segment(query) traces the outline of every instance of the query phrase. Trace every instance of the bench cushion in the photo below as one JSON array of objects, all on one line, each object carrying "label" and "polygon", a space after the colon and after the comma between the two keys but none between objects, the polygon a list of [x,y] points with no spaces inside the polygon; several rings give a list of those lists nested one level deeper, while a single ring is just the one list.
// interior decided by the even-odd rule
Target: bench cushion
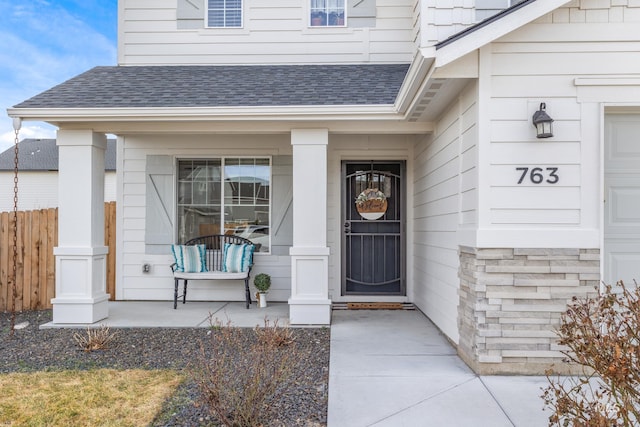
[{"label": "bench cushion", "polygon": [[174,274],[174,278],[181,279],[194,280],[198,279],[203,280],[211,279],[212,280],[232,280],[243,279],[247,277],[249,271],[235,273],[218,271],[210,271],[198,273],[177,272],[177,270]]}]

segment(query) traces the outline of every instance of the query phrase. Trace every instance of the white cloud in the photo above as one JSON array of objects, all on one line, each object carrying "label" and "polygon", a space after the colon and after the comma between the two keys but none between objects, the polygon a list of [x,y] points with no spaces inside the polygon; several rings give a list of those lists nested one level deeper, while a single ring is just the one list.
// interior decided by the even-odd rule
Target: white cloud
[{"label": "white cloud", "polygon": [[[20,141],[27,138],[56,138],[56,130],[54,127],[44,123],[39,123],[29,124],[23,123],[18,135]],[[9,120],[5,127],[5,122],[0,123],[0,129],[4,132],[0,134],[0,152],[3,152],[13,146],[15,142],[15,133],[12,126],[11,120]],[[7,127],[11,129],[7,131],[3,130]]]},{"label": "white cloud", "polygon": [[[115,65],[117,60],[115,33],[117,5],[117,0],[85,1],[72,2],[68,1],[53,2],[44,0],[28,1],[0,0],[0,85],[0,112],[0,134],[0,149],[4,150],[12,144],[14,136],[11,118],[6,117],[6,109],[85,71],[97,65]],[[52,126],[38,122],[23,122],[20,139],[32,137],[55,137],[55,130]]]}]

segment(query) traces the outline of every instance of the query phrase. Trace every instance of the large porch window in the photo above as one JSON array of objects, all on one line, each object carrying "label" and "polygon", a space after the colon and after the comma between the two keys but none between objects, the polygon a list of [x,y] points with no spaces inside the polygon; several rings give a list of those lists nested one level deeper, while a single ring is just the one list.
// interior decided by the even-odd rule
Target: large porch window
[{"label": "large porch window", "polygon": [[219,234],[234,234],[249,239],[257,246],[256,252],[270,252],[270,200],[271,165],[269,158],[228,158],[178,160],[177,209],[178,241],[183,242],[198,235]]}]

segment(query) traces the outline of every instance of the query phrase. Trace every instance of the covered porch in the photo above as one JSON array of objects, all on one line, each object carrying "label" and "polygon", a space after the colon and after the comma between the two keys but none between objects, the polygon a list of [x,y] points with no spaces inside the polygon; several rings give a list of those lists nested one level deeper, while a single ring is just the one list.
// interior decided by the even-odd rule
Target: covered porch
[{"label": "covered porch", "polygon": [[[180,74],[194,70],[156,67],[152,70],[167,73],[160,90],[176,96],[172,102],[147,96],[142,86],[159,83],[145,78],[144,68],[99,67],[61,85],[68,88],[91,87],[91,95],[76,96],[52,90],[15,107],[10,114],[23,120],[44,120],[58,126],[60,207],[56,261],[56,290],[53,305],[53,322],[60,325],[97,323],[112,317],[110,298],[119,301],[165,300],[171,297],[170,246],[184,240],[180,220],[179,182],[181,162],[220,161],[224,170],[225,161],[252,158],[271,168],[268,208],[260,219],[260,227],[270,230],[269,248],[257,256],[252,275],[268,271],[274,278],[273,300],[288,302],[288,320],[295,325],[329,325],[332,301],[340,297],[340,212],[340,182],[331,176],[343,159],[364,160],[389,159],[410,162],[413,138],[433,132],[431,121],[407,120],[394,103],[410,66],[352,66],[348,69],[362,78],[356,87],[350,77],[344,88],[345,99],[336,107],[333,99],[296,99],[297,95],[249,106],[244,99],[204,99],[179,91]],[[99,199],[103,191],[103,169],[106,135],[118,136],[116,286],[115,295],[107,295],[105,283],[105,259],[108,251],[103,242],[104,217]],[[234,300],[236,294],[231,282],[213,297],[207,286],[193,283],[192,300]],[[208,206],[216,215],[211,224],[227,229],[226,182],[223,176],[221,202]],[[210,72],[235,71],[204,66],[195,70],[215,83],[221,76]],[[139,82],[144,103],[122,88],[131,81]],[[384,80],[386,89],[371,93],[369,86]],[[112,104],[113,90],[120,92],[123,98]],[[305,80],[324,77],[326,70],[317,76],[304,76]],[[330,69],[336,79],[344,69]],[[257,89],[252,86],[238,92],[254,93]],[[110,91],[105,92],[105,79],[110,81]],[[299,74],[298,68],[287,68],[287,72]],[[402,302],[412,297],[404,291]]]}]

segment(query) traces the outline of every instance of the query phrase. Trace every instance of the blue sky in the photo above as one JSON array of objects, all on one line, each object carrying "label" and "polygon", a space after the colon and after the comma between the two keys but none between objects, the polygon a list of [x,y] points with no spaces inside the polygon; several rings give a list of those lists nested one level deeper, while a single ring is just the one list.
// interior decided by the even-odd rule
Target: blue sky
[{"label": "blue sky", "polygon": [[[7,115],[6,109],[89,69],[98,65],[117,65],[117,0],[0,0],[0,116],[0,153],[13,145],[14,135],[11,119]],[[55,137],[55,128],[42,122],[23,122],[19,138]]]}]

